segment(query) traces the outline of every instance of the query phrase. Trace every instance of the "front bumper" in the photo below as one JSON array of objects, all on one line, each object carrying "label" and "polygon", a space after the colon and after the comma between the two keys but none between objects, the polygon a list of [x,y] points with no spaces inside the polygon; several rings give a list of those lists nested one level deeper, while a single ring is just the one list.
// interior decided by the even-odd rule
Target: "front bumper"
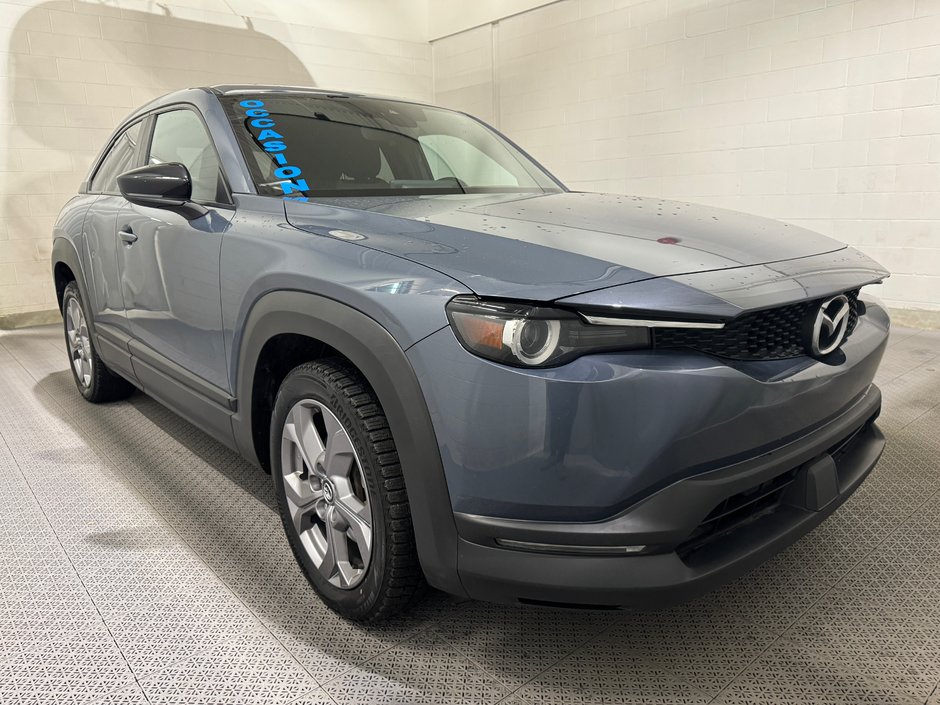
[{"label": "front bumper", "polygon": [[[846,414],[807,437],[760,457],[674,483],[612,519],[601,522],[571,524],[509,520],[458,513],[458,568],[467,595],[482,600],[564,605],[656,607],[691,598],[753,568],[818,525],[853,493],[879,460],[885,439],[874,423],[880,409],[881,393],[874,385]],[[586,545],[594,549],[645,545],[654,552],[649,555],[577,555]],[[549,548],[550,553],[505,549],[495,542],[507,540]]]}]

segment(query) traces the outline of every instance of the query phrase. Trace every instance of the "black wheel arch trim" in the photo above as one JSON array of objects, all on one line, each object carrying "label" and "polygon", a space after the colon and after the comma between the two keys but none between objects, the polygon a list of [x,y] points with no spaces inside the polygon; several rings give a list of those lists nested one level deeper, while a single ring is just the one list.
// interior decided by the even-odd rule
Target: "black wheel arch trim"
[{"label": "black wheel arch trim", "polygon": [[[92,304],[88,292],[81,260],[73,242],[66,237],[59,236],[54,239],[52,247],[51,261],[53,278],[55,278],[55,271],[58,264],[65,264],[70,270],[74,277],[83,301],[88,305]],[[95,323],[89,316],[87,324],[94,333]],[[60,312],[62,312],[61,301],[58,301]]]},{"label": "black wheel arch trim", "polygon": [[426,578],[432,586],[453,594],[465,595],[457,570],[457,531],[436,437],[424,397],[412,366],[394,337],[377,321],[355,309],[330,298],[304,292],[284,290],[266,293],[252,307],[242,328],[241,342],[237,351],[236,396],[239,410],[232,418],[233,431],[241,454],[256,464],[261,465],[254,448],[251,416],[253,412],[252,395],[255,370],[264,345],[273,337],[282,334],[305,335],[328,345],[348,358],[368,380],[382,405],[397,446],[410,505],[419,557]]}]

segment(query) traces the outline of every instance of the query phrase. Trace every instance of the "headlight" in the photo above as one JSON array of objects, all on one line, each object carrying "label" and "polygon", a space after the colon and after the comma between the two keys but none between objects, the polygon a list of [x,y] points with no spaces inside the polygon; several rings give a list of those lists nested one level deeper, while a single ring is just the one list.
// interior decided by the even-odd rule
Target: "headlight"
[{"label": "headlight", "polygon": [[494,361],[522,367],[548,367],[562,364],[584,354],[608,351],[644,348],[649,346],[650,339],[649,330],[641,326],[599,326],[587,324],[573,312],[552,308],[513,303],[483,301],[471,296],[457,296],[447,304],[447,313],[453,329],[460,343],[471,352]]}]

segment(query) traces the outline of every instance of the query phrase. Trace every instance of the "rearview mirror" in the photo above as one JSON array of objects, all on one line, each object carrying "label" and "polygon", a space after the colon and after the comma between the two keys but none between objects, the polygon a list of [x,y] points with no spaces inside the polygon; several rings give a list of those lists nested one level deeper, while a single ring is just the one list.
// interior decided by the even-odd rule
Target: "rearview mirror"
[{"label": "rearview mirror", "polygon": [[182,163],[163,163],[143,166],[124,173],[117,177],[118,186],[125,199],[132,203],[143,206],[170,210],[179,214],[190,220],[200,217],[208,212],[206,208],[191,201],[192,181],[187,169]]}]

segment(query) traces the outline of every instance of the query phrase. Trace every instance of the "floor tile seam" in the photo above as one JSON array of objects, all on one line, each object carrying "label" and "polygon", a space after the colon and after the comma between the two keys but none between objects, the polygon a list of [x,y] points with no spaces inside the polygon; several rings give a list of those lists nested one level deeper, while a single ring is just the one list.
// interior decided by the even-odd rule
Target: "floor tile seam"
[{"label": "floor tile seam", "polygon": [[935,695],[940,694],[940,680],[938,680],[938,683],[933,690],[929,696],[925,700],[923,705],[928,705],[931,698]]},{"label": "floor tile seam", "polygon": [[553,661],[545,668],[536,673],[515,688],[505,684],[491,671],[458,644],[448,638],[445,634],[432,626],[436,634],[467,659],[480,670],[491,677],[502,686],[508,689],[508,693],[498,703],[519,694],[521,690],[573,654],[588,643],[592,638],[598,640],[616,625],[609,625],[603,628],[596,634],[586,637],[557,659]]},{"label": "floor tile seam", "polygon": [[[828,590],[819,597],[811,606],[812,607],[832,591],[845,581],[849,574],[898,532],[899,532],[906,522],[918,513],[918,511],[928,504],[940,493],[940,488],[929,494],[915,507],[907,514],[902,517],[882,538],[875,543],[867,550],[863,552],[859,558],[847,569],[842,574],[837,581],[830,586]],[[789,630],[792,625],[790,625],[784,633]]]},{"label": "floor tile seam", "polygon": [[[509,695],[519,694],[521,690],[589,644],[592,639],[599,641],[603,639],[607,634],[617,628],[617,624],[611,624],[601,630],[598,634],[587,637],[576,646],[563,656],[525,682]],[[666,673],[675,681],[689,688],[695,693],[705,698],[710,698],[709,694],[680,675],[667,667],[664,666],[659,669]]]},{"label": "floor tile seam", "polygon": [[306,699],[313,695],[324,695],[329,701],[335,705],[339,705],[336,700],[320,686],[317,687],[303,694],[284,703],[284,705],[296,705],[303,702]]},{"label": "floor tile seam", "polygon": [[[38,389],[50,399],[54,405],[71,418],[83,439],[100,453],[113,471],[123,476],[132,488],[134,493],[141,502],[151,509],[160,520],[189,550],[194,557],[213,575],[224,585],[226,589],[254,618],[261,627],[319,687],[320,683],[285,645],[252,608],[237,595],[225,579],[217,573],[194,548],[191,544],[166,517],[142,492],[135,479],[123,471],[107,450],[103,448],[91,437],[82,418],[71,413],[22,363],[15,353],[0,342],[0,346],[4,348],[26,373],[31,378],[36,382]],[[110,628],[97,606],[96,608],[110,634]],[[68,555],[63,544],[63,551]],[[80,581],[82,577],[77,574]],[[70,556],[68,561],[72,563]]]},{"label": "floor tile seam", "polygon": [[[720,697],[746,672],[770,650],[776,643],[782,639],[787,629],[779,634],[775,633],[773,639],[764,647],[757,652],[754,657],[747,662],[709,701],[709,704],[717,702]],[[800,619],[805,611],[792,622],[794,623]]]},{"label": "floor tile seam", "polygon": [[[35,380],[43,392],[49,396],[56,405],[75,420],[82,430],[82,435],[86,441],[104,455],[108,465],[127,479],[137,496],[154,511],[164,525],[189,549],[192,554],[211,574],[217,578],[235,600],[254,617],[258,624],[305,673],[322,689],[325,682],[315,676],[271,628],[263,617],[249,605],[235,592],[230,583],[209,564],[203,558],[190,542],[166,517],[163,513],[152,504],[142,492],[135,479],[122,471],[107,450],[98,445],[90,436],[84,426],[83,419],[72,414],[60,404],[53,394],[46,389],[39,380]],[[395,642],[378,653],[382,653],[409,640],[410,636],[400,641]],[[332,680],[364,662],[352,664],[341,673],[327,680]],[[148,679],[157,673],[148,673]],[[148,420],[144,419],[148,423],[153,423]],[[429,626],[420,631],[425,631]]]},{"label": "floor tile seam", "polygon": [[910,426],[918,421],[925,416],[932,413],[940,407],[940,402],[938,402],[921,413],[897,429],[896,433],[899,434],[905,431]]},{"label": "floor tile seam", "polygon": [[[131,669],[135,676],[135,683],[149,704],[150,700],[144,685],[153,677],[166,670],[177,667],[187,662],[191,657],[184,657],[160,668],[152,671],[139,674]],[[108,692],[102,695],[95,696],[95,700],[90,701],[89,705],[93,705],[97,702],[113,695],[119,694],[129,686],[125,685]]]},{"label": "floor tile seam", "polygon": [[[138,682],[138,686],[149,703],[150,702],[146,687],[152,681],[168,671],[184,666],[186,664],[203,657],[211,653],[213,647],[206,647],[163,666],[140,675]],[[302,695],[285,702],[282,705],[288,705],[301,699],[311,693],[315,693],[318,689],[322,690],[319,685],[317,687],[307,691]],[[126,685],[101,696],[96,696],[99,700],[123,691],[127,687]],[[312,675],[307,674],[316,682]]]},{"label": "floor tile seam", "polygon": [[354,669],[363,667],[390,651],[425,634],[433,628],[433,623],[428,623],[410,634],[405,638],[390,644],[373,655],[366,659],[353,664],[347,664],[348,668],[339,673],[332,675],[321,682],[317,681],[320,688],[326,691],[326,686],[330,683],[344,676]]}]

